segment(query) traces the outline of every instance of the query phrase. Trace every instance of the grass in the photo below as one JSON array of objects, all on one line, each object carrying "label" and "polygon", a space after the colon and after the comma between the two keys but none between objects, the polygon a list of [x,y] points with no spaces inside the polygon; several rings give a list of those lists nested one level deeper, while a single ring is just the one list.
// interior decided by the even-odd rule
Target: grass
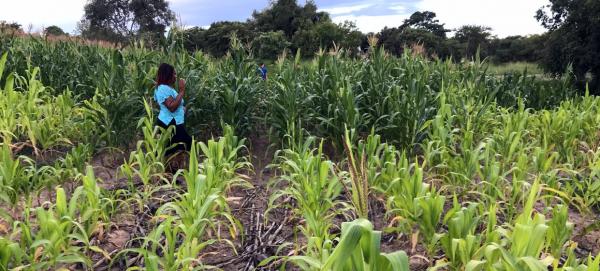
[{"label": "grass", "polygon": [[538,64],[531,62],[508,62],[510,63],[494,64],[489,64],[489,73],[497,75],[503,75],[509,73],[521,73],[527,71],[528,74],[541,76],[545,74],[544,72]]}]

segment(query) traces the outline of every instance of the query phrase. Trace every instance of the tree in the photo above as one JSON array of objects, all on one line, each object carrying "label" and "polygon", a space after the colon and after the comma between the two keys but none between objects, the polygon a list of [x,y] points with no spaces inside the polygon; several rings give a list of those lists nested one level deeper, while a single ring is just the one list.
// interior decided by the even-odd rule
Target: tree
[{"label": "tree", "polygon": [[443,58],[447,57],[447,51],[445,43],[445,38],[439,36],[427,30],[408,27],[402,28],[389,28],[385,27],[381,32],[379,36],[379,44],[383,46],[388,51],[396,55],[401,55],[405,49],[410,48],[416,45],[420,45],[424,47],[426,54],[430,56],[437,56]]},{"label": "tree", "polygon": [[329,15],[324,12],[318,12],[317,7],[312,1],[308,1],[304,6],[299,6],[296,0],[277,0],[271,2],[269,7],[262,11],[254,11],[250,22],[255,28],[257,32],[283,31],[288,39],[292,39],[296,32],[302,29],[306,30],[316,23],[330,21]]},{"label": "tree", "polygon": [[302,29],[298,30],[291,40],[292,44],[292,51],[300,50],[303,56],[309,57],[319,50],[321,42],[316,32],[316,30],[313,26],[313,28]]},{"label": "tree", "polygon": [[201,50],[216,57],[220,57],[226,54],[230,47],[232,34],[236,33],[236,36],[241,42],[246,44],[250,43],[255,34],[251,30],[248,23],[223,21],[223,22],[214,22],[207,30],[199,27],[194,27],[180,31],[181,34],[183,45],[186,50],[192,51]]},{"label": "tree", "polygon": [[173,13],[169,8],[168,3],[164,0],[91,0],[86,5],[84,9],[84,16],[79,25],[79,29],[83,37],[94,39],[100,39],[118,42],[125,42],[134,37],[143,37],[155,40],[163,36],[166,28],[175,18]]},{"label": "tree", "polygon": [[237,39],[246,44],[251,42],[251,38],[255,35],[251,30],[248,24],[240,22],[226,22],[217,22],[212,24],[206,32],[204,38],[204,45],[203,49],[212,55],[218,57],[225,55],[230,48],[231,38],[232,33],[236,33]]},{"label": "tree", "polygon": [[464,51],[462,51],[462,57],[473,58],[479,50],[481,57],[486,57],[488,54],[487,48],[488,50],[489,38],[492,36],[490,31],[492,30],[490,27],[474,25],[466,25],[461,27],[457,30],[455,34],[454,39],[460,43]]},{"label": "tree", "polygon": [[401,36],[402,29],[396,28],[391,28],[385,27],[378,35],[379,41],[378,45],[383,46],[386,50],[395,55],[401,55],[403,50],[404,46]]},{"label": "tree", "polygon": [[88,2],[84,8],[84,16],[78,27],[83,37],[91,39],[95,39],[106,40],[116,42],[124,42],[128,36],[132,34],[129,25],[132,20],[132,16],[128,8],[128,0],[93,0]]},{"label": "tree", "polygon": [[[286,39],[292,43],[290,49],[294,51],[300,49],[304,56],[310,56],[320,48],[326,49],[332,46],[334,42],[340,46],[350,45],[354,46],[357,35],[355,28],[351,28],[350,25],[337,25],[331,22],[329,14],[325,12],[319,12],[317,7],[313,1],[307,1],[304,6],[299,6],[296,0],[273,0],[267,8],[261,11],[254,11],[252,18],[249,23],[252,27],[254,32],[263,33],[282,31]],[[350,35],[349,37],[342,36],[344,32]]]},{"label": "tree", "polygon": [[253,22],[259,32],[282,31],[290,39],[297,30],[297,26],[294,25],[294,19],[298,14],[300,8],[295,0],[281,0],[279,1],[271,2],[270,6],[261,12],[255,11],[252,13]]},{"label": "tree", "polygon": [[8,32],[11,33],[22,33],[23,31],[21,25],[15,22],[10,23],[6,21],[0,20],[0,33]]},{"label": "tree", "polygon": [[362,51],[362,42],[365,35],[359,30],[354,22],[346,21],[343,23],[337,24],[337,29],[338,35],[336,40],[334,40],[337,45],[353,53],[359,53],[359,47]]},{"label": "tree", "polygon": [[294,37],[302,37],[311,43],[304,42],[299,48],[307,55],[310,55],[320,49],[327,50],[331,49],[335,46],[339,48],[342,48],[353,53],[358,53],[358,48],[362,42],[362,33],[358,31],[354,23],[350,22],[346,22],[338,24],[331,22],[321,22],[315,25],[306,33],[302,33],[312,36],[312,38],[305,35],[297,35]]},{"label": "tree", "polygon": [[598,78],[600,75],[600,1],[588,0],[551,0],[549,5],[537,11],[536,18],[541,24],[549,30],[548,38],[545,44],[541,63],[545,70],[552,73],[557,74],[563,73],[568,65],[571,64],[575,75],[581,83],[589,82],[593,92],[600,93],[600,81]]},{"label": "tree", "polygon": [[61,28],[55,25],[51,25],[53,26],[46,27],[44,30],[44,35],[47,36],[62,36],[66,34]]},{"label": "tree", "polygon": [[425,50],[426,55],[430,56],[434,56],[444,58],[447,56],[447,50],[445,44],[445,38],[424,29],[419,29],[407,28],[400,34],[400,39],[404,41],[406,47],[411,48],[417,45],[423,46]]},{"label": "tree", "polygon": [[401,26],[392,28],[385,27],[379,34],[379,44],[384,46],[386,50],[396,55],[402,54],[406,48],[410,48],[416,45],[423,46],[427,55],[431,56],[446,57],[448,53],[445,43],[446,37],[446,33],[450,31],[444,28],[444,24],[440,23],[436,18],[436,13],[428,11],[416,11],[409,18],[405,20]]},{"label": "tree", "polygon": [[183,41],[183,45],[186,50],[191,51],[202,50],[207,47],[206,40],[206,36],[207,30],[199,27],[191,27],[193,28],[186,29],[181,31]]},{"label": "tree", "polygon": [[292,44],[286,39],[285,34],[281,31],[276,32],[269,32],[263,33],[253,40],[252,44],[252,48],[255,53],[256,57],[260,59],[276,59],[278,55],[279,55]]},{"label": "tree", "polygon": [[489,46],[489,54],[493,62],[501,63],[521,61],[532,62],[537,62],[541,59],[543,46],[546,39],[546,35],[533,35],[528,37],[518,36],[511,36],[504,38],[491,40]]},{"label": "tree", "polygon": [[159,40],[164,35],[166,28],[175,18],[174,13],[170,10],[168,2],[164,0],[131,0],[129,7],[130,10],[133,15],[133,24],[138,26],[138,35],[155,40]]},{"label": "tree", "polygon": [[426,11],[421,12],[417,11],[412,14],[409,18],[404,21],[400,28],[403,29],[408,28],[419,29],[428,31],[437,36],[442,38],[446,38],[446,33],[450,31],[444,28],[445,23],[440,25],[439,20],[435,19],[437,15],[434,12]]}]

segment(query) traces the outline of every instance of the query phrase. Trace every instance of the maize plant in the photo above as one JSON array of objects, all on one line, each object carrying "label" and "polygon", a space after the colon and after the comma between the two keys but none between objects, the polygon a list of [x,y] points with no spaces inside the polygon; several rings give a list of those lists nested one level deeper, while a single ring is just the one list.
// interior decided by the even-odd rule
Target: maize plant
[{"label": "maize plant", "polygon": [[350,191],[352,196],[352,202],[355,208],[358,218],[368,218],[369,210],[369,187],[370,189],[366,162],[366,155],[363,149],[361,157],[356,157],[353,151],[350,140],[349,132],[346,128],[344,140],[344,147],[347,153],[351,183]]},{"label": "maize plant", "polygon": [[439,226],[440,219],[442,214],[445,201],[445,197],[436,193],[436,191],[433,191],[416,200],[419,208],[420,213],[416,221],[419,226],[419,232],[423,237],[424,243],[427,248],[429,255],[433,255],[435,253],[436,245],[440,236],[437,233]]},{"label": "maize plant", "polygon": [[[408,256],[402,251],[398,251],[390,253],[382,253],[380,249],[381,236],[381,232],[373,230],[373,226],[367,219],[358,219],[351,222],[344,222],[342,225],[342,232],[337,246],[333,247],[330,241],[328,244],[329,252],[321,258],[316,258],[309,256],[290,256],[286,260],[295,264],[302,270],[353,270],[364,271],[371,270],[394,271],[408,271],[409,267]],[[263,264],[272,259],[268,259],[262,263]]]},{"label": "maize plant", "polygon": [[568,208],[563,205],[559,205],[554,207],[552,211],[552,219],[547,222],[548,226],[548,232],[547,236],[548,240],[548,246],[552,255],[557,259],[561,256],[563,251],[563,247],[571,237],[572,231],[573,233],[574,224],[568,221]]},{"label": "maize plant", "polygon": [[14,242],[9,239],[5,239],[4,237],[0,237],[0,270],[5,271],[14,266],[18,266],[22,264],[22,261],[25,257],[25,253],[22,249],[17,242]]},{"label": "maize plant", "polygon": [[217,109],[221,117],[221,121],[233,126],[239,132],[247,133],[253,126],[254,121],[252,118],[258,104],[264,90],[258,86],[260,79],[255,75],[255,69],[253,64],[247,57],[245,50],[238,39],[233,36],[231,44],[232,49],[222,62],[214,83],[214,87],[211,91],[216,94],[216,101],[219,106]]},{"label": "maize plant", "polygon": [[92,252],[96,252],[107,255],[104,250],[89,241],[103,223],[107,223],[110,219],[106,213],[106,204],[111,204],[111,200],[102,197],[91,170],[88,168],[88,174],[84,179],[84,186],[76,189],[71,198],[67,200],[66,194],[63,188],[57,187],[56,192],[55,204],[47,210],[41,207],[34,208],[35,225],[30,217],[30,212],[27,208],[24,214],[25,221],[15,221],[15,230],[11,236],[20,236],[20,247],[25,255],[20,255],[19,249],[9,243],[10,252],[16,260],[7,264],[11,268],[22,268],[59,269],[72,264],[77,264],[82,268],[90,269],[92,264],[88,255]]},{"label": "maize plant", "polygon": [[[243,176],[238,175],[237,170],[243,170],[247,163],[239,162],[238,152],[243,146],[243,140],[238,140],[231,128],[225,128],[229,132],[218,141],[211,140],[205,145],[193,142],[190,154],[189,168],[182,174],[185,180],[186,186],[185,191],[177,196],[176,201],[165,203],[156,212],[156,219],[162,222],[147,236],[143,238],[143,242],[140,247],[128,249],[119,252],[119,256],[134,254],[140,255],[144,260],[144,264],[148,270],[165,270],[202,269],[206,268],[197,258],[202,250],[207,246],[219,241],[234,246],[225,236],[221,236],[221,227],[227,228],[232,239],[236,237],[239,232],[240,224],[232,215],[225,197],[226,189],[244,184]],[[198,160],[198,148],[202,148],[206,157],[200,166]]]},{"label": "maize plant", "polygon": [[13,205],[17,203],[18,195],[23,194],[29,195],[36,183],[31,182],[31,179],[35,170],[35,166],[32,160],[27,157],[21,157],[13,158],[13,155],[9,145],[3,144],[0,150],[0,157],[2,158],[2,162],[0,165],[0,199],[4,202],[9,203]]},{"label": "maize plant", "polygon": [[270,126],[273,142],[286,137],[287,141],[283,140],[283,147],[297,150],[303,143],[303,125],[310,125],[313,108],[311,108],[315,96],[310,94],[304,81],[307,78],[298,77],[299,68],[292,65],[288,68],[284,68],[271,89],[271,94],[269,102],[268,116],[266,118]]},{"label": "maize plant", "polygon": [[408,168],[408,165],[397,163],[400,161],[408,163],[405,153],[401,153],[391,144],[381,142],[381,136],[378,135],[372,130],[371,134],[364,140],[360,140],[358,144],[358,155],[361,157],[366,155],[367,178],[369,181],[369,186],[376,191],[380,193],[385,193],[389,186],[399,174],[399,171]]},{"label": "maize plant", "polygon": [[[500,75],[488,73],[488,62],[477,57],[472,61],[434,60],[407,52],[393,57],[371,37],[368,54],[353,58],[337,47],[328,52],[322,50],[311,59],[282,54],[273,66],[268,80],[260,80],[251,51],[232,35],[229,53],[220,60],[200,51],[186,51],[183,38],[175,28],[155,51],[141,41],[119,49],[82,40],[57,40],[0,34],[0,202],[6,206],[0,212],[0,270],[106,269],[103,263],[119,264],[121,268],[155,270],[241,269],[241,266],[208,266],[206,255],[220,255],[222,246],[252,264],[261,261],[262,268],[294,268],[304,270],[404,270],[420,268],[459,270],[599,270],[600,257],[587,256],[588,231],[596,231],[594,221],[600,205],[600,98],[587,94],[578,96],[570,73],[562,77],[534,76],[525,71]],[[155,128],[156,107],[151,98],[158,64],[169,62],[187,82],[185,124],[195,139],[187,167],[171,175],[165,172],[167,146],[172,130]],[[271,236],[279,250],[238,241],[247,226],[261,228],[262,222],[290,228],[290,236]],[[265,204],[253,204],[252,212],[267,214],[257,225],[248,225],[245,209],[254,196],[238,205],[230,199],[247,188],[262,191],[262,172],[272,178],[266,186]],[[129,221],[111,221],[115,214],[137,218],[133,236],[113,252],[104,251],[105,234]],[[266,170],[255,173],[248,145],[258,158],[264,144],[276,151]],[[100,168],[119,168],[114,180],[106,180],[111,191],[98,186]],[[285,225],[273,220],[275,209],[284,209],[295,224]],[[119,164],[105,166],[103,152],[109,149]],[[405,248],[412,244],[411,267],[404,252],[381,253]],[[248,239],[259,245],[262,237],[250,227]],[[117,181],[124,176],[129,185],[122,189]],[[423,257],[426,266],[416,266]]]},{"label": "maize plant", "polygon": [[249,183],[245,181],[246,177],[239,171],[247,170],[251,170],[252,165],[248,161],[248,157],[243,156],[243,152],[247,150],[245,143],[246,139],[241,139],[236,136],[233,127],[225,124],[223,126],[224,135],[217,140],[211,139],[207,143],[199,142],[198,145],[205,159],[200,165],[200,169],[214,168],[216,174],[220,174],[217,177],[227,181],[225,182],[217,182],[213,184],[221,191],[227,191],[234,186],[241,186],[250,187]]},{"label": "maize plant", "polygon": [[394,177],[385,192],[387,196],[388,215],[393,216],[393,220],[398,222],[400,231],[404,233],[410,233],[414,225],[418,222],[421,215],[421,210],[419,206],[419,199],[425,197],[428,191],[430,186],[423,182],[423,169],[417,164],[411,164],[409,167],[407,160],[399,161],[399,166],[404,165],[399,175]]},{"label": "maize plant", "polygon": [[[319,145],[318,149],[312,149],[313,138],[309,138],[301,151],[284,150],[278,153],[276,158],[279,163],[271,166],[277,168],[282,174],[271,182],[270,187],[276,189],[269,199],[269,210],[281,207],[292,209],[294,214],[302,218],[303,222],[299,228],[305,237],[309,239],[307,250],[308,255],[321,255],[328,241],[333,239],[330,233],[333,223],[333,217],[339,214],[343,214],[347,206],[338,199],[343,189],[343,184],[336,173],[333,162],[326,160],[322,152],[323,142]],[[285,201],[286,197],[293,201]]]},{"label": "maize plant", "polygon": [[201,241],[197,238],[185,238],[182,242],[179,238],[183,230],[175,224],[173,217],[168,217],[143,239],[143,246],[140,248],[134,248],[122,250],[119,254],[122,255],[130,253],[134,253],[143,256],[145,270],[151,270],[155,271],[162,270],[196,270],[209,269],[209,267],[204,265],[197,258],[200,252],[207,246],[213,243],[214,240]]},{"label": "maize plant", "polygon": [[[548,256],[541,258],[543,249],[547,246],[547,234],[549,227],[546,222],[544,215],[533,212],[533,205],[537,200],[540,189],[539,178],[534,183],[522,212],[517,218],[514,225],[511,230],[502,230],[505,239],[509,245],[508,249],[500,243],[495,242],[487,245],[484,250],[480,250],[482,260],[471,260],[466,267],[469,270],[545,270],[552,264],[554,260],[552,256]],[[557,237],[550,237],[550,240]]]},{"label": "maize plant", "polygon": [[[87,166],[86,175],[82,178],[83,186],[77,187],[70,197],[68,205],[57,204],[57,213],[62,216],[79,217],[78,222],[85,231],[87,236],[91,236],[95,233],[99,232],[104,225],[107,229],[110,222],[110,212],[113,208],[114,202],[111,198],[106,197],[104,192],[99,188],[92,167]],[[62,201],[64,196],[64,190],[59,190],[60,193],[57,192],[57,201]],[[62,197],[58,198],[59,194]]]},{"label": "maize plant", "polygon": [[472,260],[480,248],[482,240],[481,236],[475,232],[479,225],[480,219],[476,204],[471,204],[465,208],[460,208],[458,205],[457,211],[449,211],[444,220],[444,224],[448,226],[448,232],[442,235],[440,242],[451,267],[455,270],[460,270],[466,266],[468,262]]},{"label": "maize plant", "polygon": [[129,159],[123,163],[119,169],[122,175],[126,177],[132,189],[134,185],[134,178],[139,178],[143,185],[143,190],[141,193],[142,200],[147,201],[156,192],[161,188],[159,187],[154,187],[152,181],[159,180],[165,180],[164,176],[166,159],[165,155],[166,149],[173,146],[167,146],[168,140],[174,128],[170,127],[166,130],[153,125],[153,114],[149,105],[145,103],[147,116],[139,120],[138,126],[142,128],[144,139],[139,141],[136,146],[136,150],[130,153]]}]

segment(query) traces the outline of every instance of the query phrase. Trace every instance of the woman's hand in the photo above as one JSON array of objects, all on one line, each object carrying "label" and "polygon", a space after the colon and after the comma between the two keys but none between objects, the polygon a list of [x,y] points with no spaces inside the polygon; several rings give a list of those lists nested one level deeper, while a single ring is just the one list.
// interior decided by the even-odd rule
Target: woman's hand
[{"label": "woman's hand", "polygon": [[179,94],[184,95],[185,93],[185,89],[186,83],[185,79],[181,78],[179,80],[179,85],[178,83],[179,89]]}]

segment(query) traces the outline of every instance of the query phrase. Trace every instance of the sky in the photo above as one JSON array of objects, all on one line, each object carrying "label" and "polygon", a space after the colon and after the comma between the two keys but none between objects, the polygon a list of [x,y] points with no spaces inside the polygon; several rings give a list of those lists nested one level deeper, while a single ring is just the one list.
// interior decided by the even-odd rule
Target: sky
[{"label": "sky", "polygon": [[[368,1],[346,0],[315,0],[320,10],[329,12],[334,22],[353,21],[362,32],[378,32],[384,27],[397,27],[414,12],[428,10],[436,13],[440,22],[445,23],[447,29],[454,29],[467,24],[490,26],[493,34],[502,37],[513,35],[541,34],[544,30],[534,17],[536,10],[544,5],[548,4],[548,0],[372,0]],[[84,0],[0,0],[0,20],[20,23],[26,31],[31,24],[32,31],[38,31],[44,27],[52,25],[57,25],[70,33],[74,33],[77,23],[83,15]],[[249,18],[254,10],[262,10],[269,4],[269,0],[170,0],[170,5],[184,26],[207,26],[216,21],[244,21]],[[297,1],[303,5],[304,0]]]}]

